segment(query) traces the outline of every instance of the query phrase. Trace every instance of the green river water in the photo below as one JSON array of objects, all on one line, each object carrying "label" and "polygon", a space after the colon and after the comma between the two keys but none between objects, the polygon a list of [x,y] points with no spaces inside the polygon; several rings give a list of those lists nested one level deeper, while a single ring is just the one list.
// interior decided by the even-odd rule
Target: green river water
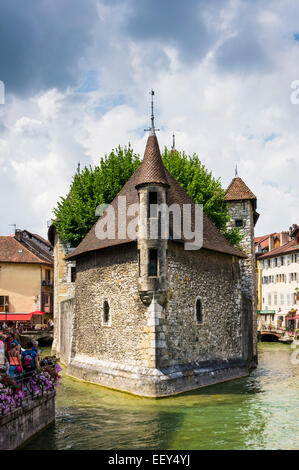
[{"label": "green river water", "polygon": [[299,364],[295,365],[291,363],[290,357],[292,350],[289,345],[277,343],[259,343],[259,364],[249,377],[209,387],[174,397],[155,400],[136,397],[72,379],[63,374],[63,380],[57,391],[56,406],[56,422],[28,443],[24,449],[42,449],[46,450],[65,449],[97,450],[102,449],[187,449],[299,449]]}]

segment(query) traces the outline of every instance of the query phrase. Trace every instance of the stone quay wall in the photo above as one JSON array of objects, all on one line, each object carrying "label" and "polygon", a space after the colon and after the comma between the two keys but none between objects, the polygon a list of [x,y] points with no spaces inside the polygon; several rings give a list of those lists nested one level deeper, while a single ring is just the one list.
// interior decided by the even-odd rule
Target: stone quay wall
[{"label": "stone quay wall", "polygon": [[52,391],[44,394],[42,397],[38,397],[33,400],[28,399],[27,403],[22,406],[3,416],[0,416],[0,450],[13,450],[21,446],[39,432],[55,420],[55,396],[56,392]]}]

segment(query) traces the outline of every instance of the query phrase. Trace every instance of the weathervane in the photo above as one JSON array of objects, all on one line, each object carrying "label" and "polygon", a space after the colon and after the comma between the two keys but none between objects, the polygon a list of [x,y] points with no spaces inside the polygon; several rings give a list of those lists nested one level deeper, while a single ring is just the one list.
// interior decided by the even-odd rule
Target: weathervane
[{"label": "weathervane", "polygon": [[155,128],[154,121],[153,103],[153,98],[154,94],[155,94],[153,89],[149,92],[151,96],[151,127],[147,129],[143,129],[146,131],[150,131],[150,135],[155,135],[155,131],[159,131],[160,129]]}]

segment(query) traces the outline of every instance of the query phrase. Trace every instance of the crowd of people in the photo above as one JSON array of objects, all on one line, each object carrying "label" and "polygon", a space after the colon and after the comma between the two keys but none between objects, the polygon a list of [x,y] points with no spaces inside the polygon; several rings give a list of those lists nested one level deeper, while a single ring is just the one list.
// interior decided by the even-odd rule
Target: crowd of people
[{"label": "crowd of people", "polygon": [[12,379],[25,374],[28,376],[38,369],[39,369],[39,359],[38,343],[36,340],[27,342],[26,348],[22,348],[19,342],[17,341],[15,333],[12,332],[0,331],[0,372],[5,373],[11,377]]},{"label": "crowd of people", "polygon": [[47,330],[52,331],[53,329],[53,324],[54,326],[53,320],[49,319],[47,323],[41,324],[35,324],[27,322],[23,323],[18,321],[15,323],[11,321],[4,322],[1,324],[1,328],[4,332],[9,330],[14,329],[16,333],[22,334],[23,331]]}]

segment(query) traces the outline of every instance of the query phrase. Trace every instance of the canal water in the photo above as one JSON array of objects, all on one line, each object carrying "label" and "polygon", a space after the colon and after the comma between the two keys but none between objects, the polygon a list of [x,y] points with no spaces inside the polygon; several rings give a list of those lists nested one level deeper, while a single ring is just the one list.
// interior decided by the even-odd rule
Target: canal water
[{"label": "canal water", "polygon": [[291,364],[291,346],[278,343],[259,343],[259,365],[249,377],[209,387],[174,397],[155,400],[136,397],[72,379],[63,374],[63,379],[57,393],[56,408],[56,422],[40,434],[25,447],[25,449],[79,449],[83,450],[116,449],[252,449],[299,449],[299,364]]}]

